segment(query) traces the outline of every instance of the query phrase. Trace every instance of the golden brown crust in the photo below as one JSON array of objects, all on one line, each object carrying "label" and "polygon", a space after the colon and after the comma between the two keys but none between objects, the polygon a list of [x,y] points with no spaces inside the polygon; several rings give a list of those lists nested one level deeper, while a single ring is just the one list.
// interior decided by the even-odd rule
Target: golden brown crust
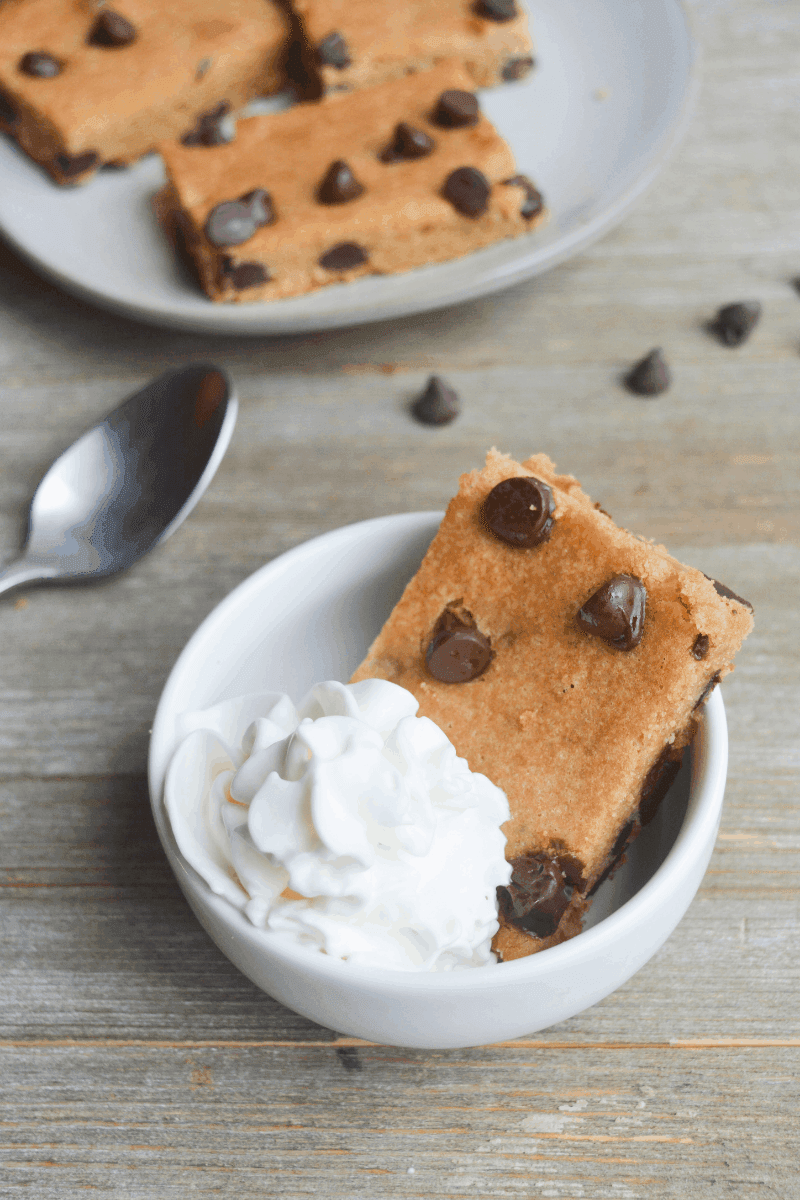
[{"label": "golden brown crust", "polygon": [[[637,809],[643,782],[667,745],[679,745],[689,737],[694,706],[711,678],[730,672],[735,653],[752,627],[752,614],[743,604],[721,597],[703,573],[679,563],[662,548],[627,533],[595,507],[571,476],[559,476],[547,456],[537,454],[522,465],[492,450],[483,469],[466,475],[426,556],[353,679],[383,676],[411,690],[420,702],[420,712],[438,723],[470,765],[507,791],[513,817],[507,824],[507,857],[556,848],[580,861],[586,890],[601,876],[621,829]],[[485,496],[502,479],[532,474],[554,488],[555,525],[548,541],[530,550],[512,549],[485,530],[479,515]],[[470,611],[496,654],[485,674],[466,684],[441,684],[426,671],[423,649],[441,610],[456,601]],[[584,632],[575,621],[578,610],[607,579],[620,572],[635,575],[647,586],[647,605],[643,638],[635,649],[624,652]],[[698,661],[691,652],[699,633],[710,640],[706,656]]]}]

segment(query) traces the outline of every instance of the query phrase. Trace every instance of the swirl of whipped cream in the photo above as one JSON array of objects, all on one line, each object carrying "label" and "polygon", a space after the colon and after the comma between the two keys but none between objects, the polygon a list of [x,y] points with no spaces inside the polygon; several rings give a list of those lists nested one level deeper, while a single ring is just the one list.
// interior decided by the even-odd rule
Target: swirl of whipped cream
[{"label": "swirl of whipped cream", "polygon": [[445,970],[494,963],[490,942],[498,927],[496,889],[511,879],[500,825],[510,817],[506,795],[481,774],[471,772],[442,731],[429,718],[415,716],[419,704],[407,690],[384,680],[366,680],[350,686],[331,681],[316,685],[297,710],[283,694],[250,694],[180,718],[181,741],[169,765],[165,786],[165,805],[180,852],[215,892],[244,912],[253,924],[275,935],[354,963],[403,970]]}]

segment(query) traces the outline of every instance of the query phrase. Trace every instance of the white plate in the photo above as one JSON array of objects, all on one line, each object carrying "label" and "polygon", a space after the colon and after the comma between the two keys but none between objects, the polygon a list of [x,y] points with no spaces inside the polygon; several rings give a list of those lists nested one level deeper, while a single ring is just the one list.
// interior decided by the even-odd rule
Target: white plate
[{"label": "white plate", "polygon": [[151,211],[151,198],[163,180],[161,162],[152,156],[126,172],[101,174],[85,187],[59,189],[7,139],[0,139],[0,227],[14,247],[67,290],[124,314],[168,326],[215,333],[272,334],[335,328],[433,309],[499,290],[542,272],[580,251],[617,223],[655,177],[686,126],[697,77],[697,53],[680,0],[530,0],[539,66],[528,80],[482,93],[482,106],[511,144],[521,171],[531,176],[544,193],[553,216],[543,231],[486,248],[454,262],[421,268],[400,276],[372,277],[293,299],[248,305],[216,305],[193,290],[180,272]]}]

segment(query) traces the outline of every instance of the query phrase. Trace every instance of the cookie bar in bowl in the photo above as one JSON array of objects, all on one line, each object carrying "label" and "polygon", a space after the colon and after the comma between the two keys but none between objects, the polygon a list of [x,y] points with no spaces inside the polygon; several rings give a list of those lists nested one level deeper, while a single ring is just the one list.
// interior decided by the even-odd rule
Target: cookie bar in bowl
[{"label": "cookie bar in bowl", "polygon": [[697,711],[731,665],[753,622],[751,606],[724,586],[672,558],[667,551],[620,528],[583,492],[574,477],[559,474],[547,456],[538,455],[521,464],[493,450],[484,469],[466,474],[422,563],[352,680],[382,677],[408,688],[469,764],[507,792],[512,816],[505,828],[513,880],[498,892],[501,926],[493,945],[504,960],[519,958],[576,935],[595,889],[618,865],[631,841],[655,814],[693,736]]},{"label": "cookie bar in bowl", "polygon": [[528,233],[546,218],[543,199],[530,180],[517,174],[512,151],[481,110],[468,74],[462,65],[447,61],[428,71],[348,95],[299,105],[282,112],[240,120],[234,142],[208,150],[172,143],[160,147],[169,178],[163,202],[176,238],[184,243],[195,263],[202,286],[211,298],[219,301],[264,300],[297,295],[369,274],[388,274],[453,259],[494,242]]},{"label": "cookie bar in bowl", "polygon": [[284,84],[290,20],[278,0],[172,0],[168,5],[152,0],[112,0],[112,5],[79,0],[4,0],[0,5],[0,128],[15,138],[22,149],[62,185],[85,182],[102,165],[124,166],[138,159],[164,139],[185,138],[190,145],[212,146],[232,135],[225,119],[255,96],[276,93]]}]

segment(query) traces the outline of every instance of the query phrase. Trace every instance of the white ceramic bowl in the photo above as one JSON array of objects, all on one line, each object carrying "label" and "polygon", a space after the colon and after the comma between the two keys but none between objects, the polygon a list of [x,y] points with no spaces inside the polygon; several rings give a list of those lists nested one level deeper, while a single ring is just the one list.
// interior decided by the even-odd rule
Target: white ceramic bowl
[{"label": "white ceramic bowl", "polygon": [[170,674],[154,719],[149,766],[151,801],[160,838],[183,891],[200,922],[229,959],[264,991],[299,1013],[343,1034],[399,1046],[442,1049],[498,1042],[540,1030],[588,1008],[624,983],[656,952],[677,925],[697,891],[713,848],[721,812],[727,763],[727,732],[723,703],[718,691],[709,698],[691,756],[656,817],[634,844],[627,864],[598,891],[585,931],[575,939],[531,957],[493,967],[427,975],[358,968],[301,947],[279,945],[208,887],[179,854],[161,801],[164,775],[176,742],[176,715],[251,691],[282,690],[298,700],[315,681],[348,678],[417,567],[442,518],[440,513],[414,513],[380,518],[336,530],[297,547],[256,572],[213,611],[190,640]]}]

